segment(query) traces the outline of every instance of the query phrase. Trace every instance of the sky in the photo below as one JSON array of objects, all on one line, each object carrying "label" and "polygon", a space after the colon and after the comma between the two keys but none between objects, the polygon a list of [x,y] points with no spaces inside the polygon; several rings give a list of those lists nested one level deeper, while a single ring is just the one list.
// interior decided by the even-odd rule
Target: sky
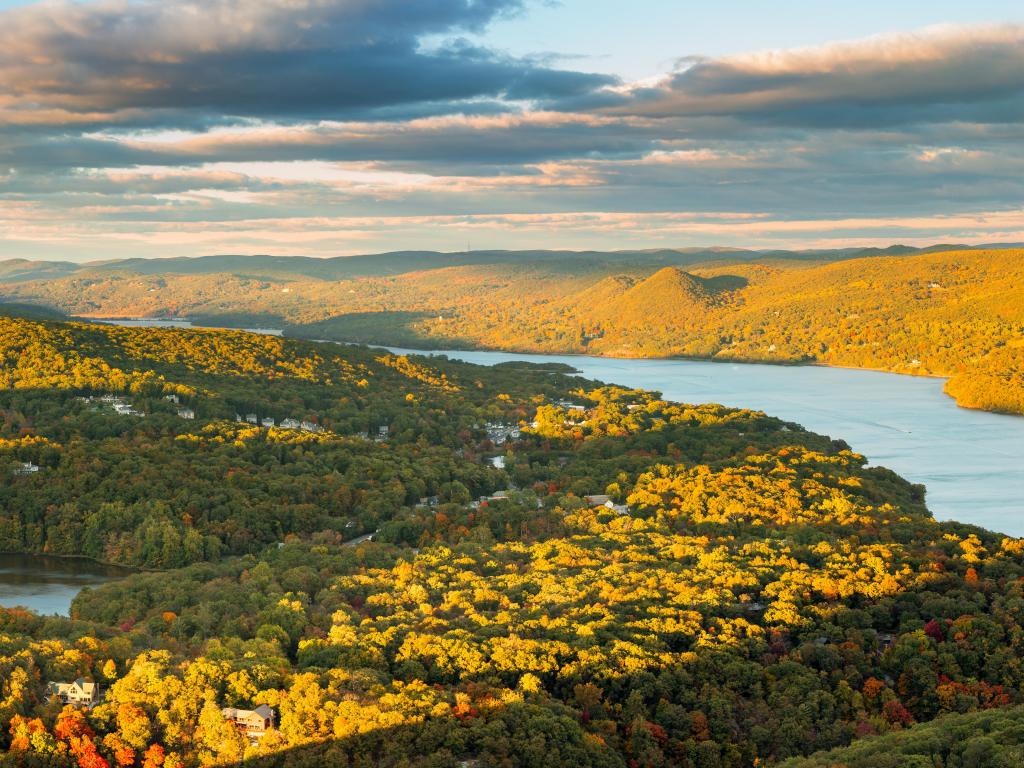
[{"label": "sky", "polygon": [[196,0],[0,1],[0,258],[83,260],[239,253],[327,256],[409,249],[438,250],[547,248],[602,249],[710,246],[809,248],[861,245],[1024,242],[1024,5],[1016,2],[919,0],[830,4],[800,0],[721,0],[711,3],[659,0]]}]

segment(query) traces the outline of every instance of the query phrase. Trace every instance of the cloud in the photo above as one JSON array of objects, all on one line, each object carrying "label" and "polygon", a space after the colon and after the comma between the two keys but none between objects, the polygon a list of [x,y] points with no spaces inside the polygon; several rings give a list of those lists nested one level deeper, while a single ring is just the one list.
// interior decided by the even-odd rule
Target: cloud
[{"label": "cloud", "polygon": [[690,58],[681,62],[681,69],[658,82],[605,90],[607,111],[663,117],[718,115],[743,120],[807,126],[864,126],[959,120],[986,121],[1018,121],[1024,113],[1024,25],[935,26],[914,34],[888,35],[809,48],[760,52],[713,59]]},{"label": "cloud", "polygon": [[554,69],[454,40],[428,51],[421,44],[423,37],[477,31],[500,16],[520,11],[520,0],[206,0],[105,0],[91,3],[53,2],[33,5],[0,13],[0,118],[7,124],[99,125],[125,123],[215,123],[227,117],[333,117],[399,109],[445,112],[478,99],[554,100],[576,95],[611,82],[608,77]]},{"label": "cloud", "polygon": [[1019,201],[1024,199],[1024,26],[942,27],[811,48],[713,58],[688,55],[666,76],[634,84],[557,67],[551,58],[514,58],[464,40],[504,15],[526,12],[522,0],[101,0],[92,2],[44,2],[0,14],[0,255],[100,256],[257,250],[281,253],[347,253],[408,247],[462,248],[466,232],[490,247],[796,244],[881,239],[1024,240]]}]

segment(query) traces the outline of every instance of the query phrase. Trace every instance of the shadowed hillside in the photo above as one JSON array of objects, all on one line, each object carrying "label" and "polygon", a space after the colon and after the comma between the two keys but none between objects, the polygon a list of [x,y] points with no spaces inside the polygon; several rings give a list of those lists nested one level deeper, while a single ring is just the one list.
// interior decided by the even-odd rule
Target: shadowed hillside
[{"label": "shadowed hillside", "polygon": [[1014,707],[1001,710],[947,715],[927,724],[916,725],[905,731],[858,741],[854,745],[786,762],[784,768],[1014,768],[1024,764],[1024,707]]}]

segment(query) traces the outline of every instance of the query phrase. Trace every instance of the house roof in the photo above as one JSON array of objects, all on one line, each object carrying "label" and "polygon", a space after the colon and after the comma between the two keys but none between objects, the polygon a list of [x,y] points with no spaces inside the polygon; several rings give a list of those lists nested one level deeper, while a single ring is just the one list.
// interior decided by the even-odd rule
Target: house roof
[{"label": "house roof", "polygon": [[90,694],[94,692],[96,688],[96,683],[88,681],[81,677],[72,682],[49,682],[51,690],[59,691],[73,687],[77,687],[85,693]]},{"label": "house roof", "polygon": [[231,707],[222,708],[222,715],[226,718],[236,720],[258,719],[262,720],[274,718],[274,710],[265,704],[261,704],[253,710],[240,709]]}]

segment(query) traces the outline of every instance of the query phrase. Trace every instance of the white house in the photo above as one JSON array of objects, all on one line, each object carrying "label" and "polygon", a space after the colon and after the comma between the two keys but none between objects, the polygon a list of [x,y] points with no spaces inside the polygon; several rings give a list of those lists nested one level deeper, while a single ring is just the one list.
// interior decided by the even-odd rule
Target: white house
[{"label": "white house", "polygon": [[608,500],[603,506],[621,516],[628,516],[630,512],[630,509],[628,505],[619,505],[610,500]]},{"label": "white house", "polygon": [[177,411],[177,415],[182,419],[193,420],[195,419],[195,413],[193,409],[187,408],[182,408]]},{"label": "white house", "polygon": [[49,698],[58,700],[66,704],[91,708],[100,702],[99,688],[96,683],[86,681],[83,677],[71,682],[48,682]]},{"label": "white house", "polygon": [[118,401],[113,403],[113,407],[116,412],[121,415],[136,416],[143,416],[143,413],[133,408],[130,403],[123,401]]}]

